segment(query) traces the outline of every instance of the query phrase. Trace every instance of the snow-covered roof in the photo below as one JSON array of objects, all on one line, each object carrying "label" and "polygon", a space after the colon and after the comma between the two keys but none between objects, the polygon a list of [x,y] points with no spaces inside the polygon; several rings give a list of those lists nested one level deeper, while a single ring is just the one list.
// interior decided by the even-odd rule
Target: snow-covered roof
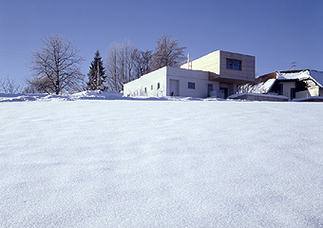
[{"label": "snow-covered roof", "polygon": [[314,78],[316,82],[318,82],[321,86],[322,88],[323,82],[323,71],[310,70],[310,74],[312,78]]},{"label": "snow-covered roof", "polygon": [[269,79],[266,81],[267,82],[261,83],[260,87],[260,91],[264,91],[266,93],[268,92],[274,83],[275,81],[275,79]]},{"label": "snow-covered roof", "polygon": [[[254,84],[248,84],[242,85],[238,91],[238,93],[244,93],[242,92],[253,93],[268,93],[276,80],[304,80],[309,79],[323,88],[323,71],[310,70],[306,69],[307,70],[285,71],[281,72],[277,71],[266,75],[260,76],[258,77],[262,77],[262,80],[258,80],[258,83]],[[267,79],[269,75],[271,75],[269,79]]]},{"label": "snow-covered roof", "polygon": [[247,84],[240,87],[240,90],[242,90],[237,92],[239,93],[243,92],[252,93],[267,93],[269,91],[276,79],[268,79],[267,81],[252,85],[253,84]]},{"label": "snow-covered roof", "polygon": [[292,72],[277,72],[276,75],[277,79],[280,80],[291,80],[296,79],[300,80],[309,79],[313,79],[318,85],[322,87],[323,83],[323,72],[312,70],[302,70],[304,71]]}]

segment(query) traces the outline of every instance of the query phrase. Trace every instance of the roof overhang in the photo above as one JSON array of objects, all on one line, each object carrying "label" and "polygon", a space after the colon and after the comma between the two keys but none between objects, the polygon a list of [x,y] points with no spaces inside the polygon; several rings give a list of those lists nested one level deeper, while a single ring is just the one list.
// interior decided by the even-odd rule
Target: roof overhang
[{"label": "roof overhang", "polygon": [[209,74],[209,80],[212,81],[217,81],[221,83],[236,84],[238,85],[243,84],[250,83],[254,81],[239,79],[225,78],[220,76],[220,75],[217,74],[212,72],[208,72]]}]

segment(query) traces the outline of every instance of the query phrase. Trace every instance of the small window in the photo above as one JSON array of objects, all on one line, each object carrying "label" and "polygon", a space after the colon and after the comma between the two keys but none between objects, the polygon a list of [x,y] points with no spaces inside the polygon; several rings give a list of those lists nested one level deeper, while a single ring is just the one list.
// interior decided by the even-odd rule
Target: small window
[{"label": "small window", "polygon": [[151,85],[151,90],[153,90],[153,85]]},{"label": "small window", "polygon": [[240,60],[230,59],[227,58],[226,61],[226,67],[227,69],[240,70],[241,72],[241,62]]},{"label": "small window", "polygon": [[290,92],[291,100],[293,100],[296,96],[295,97],[296,93],[295,88],[290,88]]},{"label": "small window", "polygon": [[278,95],[283,95],[283,84],[279,84],[279,88]]},{"label": "small window", "polygon": [[145,86],[145,95],[147,92],[147,88]]},{"label": "small window", "polygon": [[195,89],[195,83],[191,82],[188,82],[188,89]]},{"label": "small window", "polygon": [[220,87],[220,92],[222,95],[224,99],[226,99],[228,95],[228,88],[224,88]]},{"label": "small window", "polygon": [[157,83],[157,89],[160,89],[160,83]]}]

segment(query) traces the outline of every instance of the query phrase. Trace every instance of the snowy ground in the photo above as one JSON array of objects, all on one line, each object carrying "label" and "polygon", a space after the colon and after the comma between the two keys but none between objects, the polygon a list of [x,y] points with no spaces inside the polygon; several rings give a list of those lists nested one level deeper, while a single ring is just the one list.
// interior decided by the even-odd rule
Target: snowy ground
[{"label": "snowy ground", "polygon": [[[89,100],[69,99],[43,96],[35,98],[35,102],[0,102],[0,227],[323,227],[323,221],[323,103],[294,103],[215,101],[178,99],[173,101],[165,100],[140,100],[103,98]],[[2,101],[14,101],[10,99],[2,97]]]}]

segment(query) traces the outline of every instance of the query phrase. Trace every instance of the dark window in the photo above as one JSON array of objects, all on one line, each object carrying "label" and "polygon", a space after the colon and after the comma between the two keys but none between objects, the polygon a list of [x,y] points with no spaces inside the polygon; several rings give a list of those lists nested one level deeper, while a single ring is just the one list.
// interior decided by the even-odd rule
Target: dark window
[{"label": "dark window", "polygon": [[210,96],[210,92],[213,91],[213,84],[208,84],[208,96]]},{"label": "dark window", "polygon": [[291,88],[290,91],[291,100],[293,100],[295,97],[295,88]]},{"label": "dark window", "polygon": [[157,89],[160,89],[160,83],[157,83]]},{"label": "dark window", "polygon": [[151,90],[153,90],[153,85],[151,85]]},{"label": "dark window", "polygon": [[228,88],[220,88],[220,93],[222,93],[225,100],[227,98],[228,94]]},{"label": "dark window", "polygon": [[279,84],[279,90],[278,94],[281,95],[283,95],[283,84]]},{"label": "dark window", "polygon": [[189,82],[188,83],[188,89],[195,89],[195,83]]},{"label": "dark window", "polygon": [[226,68],[229,69],[237,70],[241,70],[241,62],[240,60],[230,59],[227,58],[226,61]]}]

